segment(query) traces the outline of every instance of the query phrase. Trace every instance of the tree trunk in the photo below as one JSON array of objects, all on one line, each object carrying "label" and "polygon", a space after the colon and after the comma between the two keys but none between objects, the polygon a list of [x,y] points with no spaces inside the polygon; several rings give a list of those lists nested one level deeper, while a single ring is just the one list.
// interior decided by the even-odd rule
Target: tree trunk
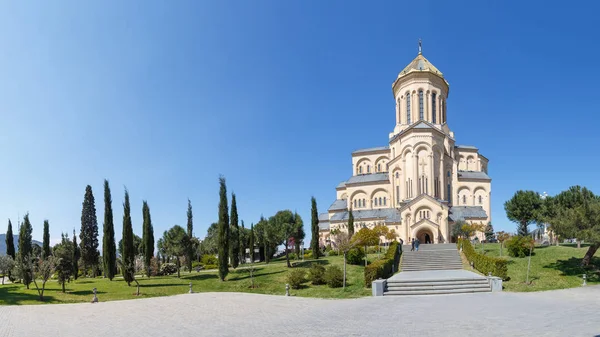
[{"label": "tree trunk", "polygon": [[368,262],[367,257],[367,247],[365,244],[365,267],[367,267],[367,260]]},{"label": "tree trunk", "polygon": [[577,248],[580,249],[581,247],[581,243],[580,239],[577,239]]},{"label": "tree trunk", "polygon": [[287,267],[290,268],[291,268],[291,265],[289,259],[289,254],[288,243],[286,240],[285,247],[286,259]]},{"label": "tree trunk", "polygon": [[62,292],[65,293],[65,283],[63,279],[62,286]]},{"label": "tree trunk", "polygon": [[177,259],[177,277],[180,278],[180,261],[178,256]]},{"label": "tree trunk", "polygon": [[600,243],[596,243],[596,244],[591,245],[585,255],[581,263],[581,266],[587,267],[589,264],[592,258],[600,246]]}]

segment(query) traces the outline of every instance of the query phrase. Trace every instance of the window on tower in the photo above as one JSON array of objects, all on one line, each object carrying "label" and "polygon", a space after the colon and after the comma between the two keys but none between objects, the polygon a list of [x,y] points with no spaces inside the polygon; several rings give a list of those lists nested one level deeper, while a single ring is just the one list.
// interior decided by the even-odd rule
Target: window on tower
[{"label": "window on tower", "polygon": [[362,174],[362,166],[360,166],[359,169],[359,174]]},{"label": "window on tower", "polygon": [[370,165],[367,165],[367,173],[370,173]]},{"label": "window on tower", "polygon": [[381,172],[381,164],[377,164],[377,171],[380,172]]},{"label": "window on tower", "polygon": [[408,92],[406,95],[406,96],[407,120],[407,124],[411,124],[411,96]]},{"label": "window on tower", "polygon": [[424,94],[422,90],[418,92],[419,98],[419,120],[423,120],[424,118]]},{"label": "window on tower", "polygon": [[478,199],[480,206],[482,203],[483,199],[481,195],[480,195]]},{"label": "window on tower", "polygon": [[466,205],[467,201],[466,203],[466,195],[463,195],[462,200],[464,205]]},{"label": "window on tower", "polygon": [[432,110],[432,121],[435,125],[436,121],[436,92],[432,93],[432,106],[431,104]]}]

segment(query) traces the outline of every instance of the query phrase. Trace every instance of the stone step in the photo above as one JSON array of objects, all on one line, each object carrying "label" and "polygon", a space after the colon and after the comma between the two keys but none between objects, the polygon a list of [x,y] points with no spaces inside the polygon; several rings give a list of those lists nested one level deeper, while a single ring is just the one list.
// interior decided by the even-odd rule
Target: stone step
[{"label": "stone step", "polygon": [[435,267],[415,268],[406,268],[400,270],[404,272],[424,271],[446,270],[462,270],[462,267],[448,267],[445,266],[441,267]]},{"label": "stone step", "polygon": [[425,286],[441,286],[464,285],[484,285],[489,286],[489,282],[485,279],[460,279],[458,280],[428,280],[418,281],[414,280],[408,281],[388,281],[387,284],[388,288],[393,287],[402,287]]},{"label": "stone step", "polygon": [[485,289],[489,290],[491,286],[487,283],[483,284],[462,284],[440,285],[420,285],[410,286],[388,286],[386,291],[412,291],[433,290],[437,290],[470,289]]},{"label": "stone step", "polygon": [[415,270],[438,269],[463,269],[461,265],[431,265],[427,266],[401,266],[400,270],[404,271]]},{"label": "stone step", "polygon": [[419,268],[438,267],[454,267],[463,269],[462,268],[462,264],[456,263],[448,263],[446,264],[417,264],[413,265],[409,264],[404,264],[400,267],[403,269],[412,268]]},{"label": "stone step", "polygon": [[435,290],[433,289],[429,290],[407,291],[388,291],[384,292],[384,296],[392,296],[415,295],[427,295],[450,294],[475,293],[487,292],[491,292],[491,288],[470,288],[468,289],[439,289]]}]

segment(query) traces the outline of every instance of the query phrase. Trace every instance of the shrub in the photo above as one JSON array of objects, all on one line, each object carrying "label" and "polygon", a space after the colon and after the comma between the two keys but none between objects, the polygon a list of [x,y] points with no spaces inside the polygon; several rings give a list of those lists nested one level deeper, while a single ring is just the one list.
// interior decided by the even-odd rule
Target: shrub
[{"label": "shrub", "polygon": [[338,256],[339,254],[337,250],[331,250],[327,252],[327,256]]},{"label": "shrub", "polygon": [[514,236],[506,241],[505,245],[509,256],[522,258],[530,255],[530,248],[532,253],[533,251],[534,241],[531,237],[527,236]]},{"label": "shrub", "polygon": [[218,265],[214,264],[206,264],[208,265],[204,265],[204,269],[208,270],[209,269],[217,269],[218,267]]},{"label": "shrub", "polygon": [[377,279],[390,277],[395,272],[398,270],[401,252],[398,242],[393,242],[390,246],[383,259],[377,260],[365,267],[364,274],[365,284],[367,287],[371,287],[373,281]]},{"label": "shrub", "polygon": [[347,256],[346,255],[348,264],[359,265],[364,265],[364,260],[365,256],[364,249],[359,247],[352,249],[348,251]]},{"label": "shrub", "polygon": [[201,263],[208,269],[209,268],[205,265],[218,265],[218,260],[216,256],[214,255],[206,254],[204,255],[203,255],[201,259]]},{"label": "shrub", "polygon": [[324,276],[326,284],[331,288],[335,288],[344,286],[343,285],[343,273],[341,269],[337,266],[329,266],[326,270]]},{"label": "shrub", "polygon": [[311,250],[307,250],[306,252],[305,250],[304,257],[306,259],[311,259],[312,257],[312,252]]},{"label": "shrub", "polygon": [[313,263],[310,268],[309,271],[309,279],[313,285],[318,285],[325,284],[325,267],[319,264]]},{"label": "shrub", "polygon": [[457,243],[459,247],[462,243],[463,252],[469,261],[473,262],[475,270],[476,269],[485,275],[491,272],[493,276],[496,276],[506,280],[508,276],[507,273],[507,260],[500,258],[491,257],[480,254],[475,251],[469,240],[463,239],[459,239]]},{"label": "shrub", "polygon": [[160,275],[169,275],[173,274],[177,272],[177,267],[175,263],[165,263],[160,266]]},{"label": "shrub", "polygon": [[303,283],[307,281],[305,275],[306,277],[306,273],[305,269],[301,268],[296,268],[298,269],[293,269],[288,273],[287,278],[287,283],[294,289],[299,289]]}]

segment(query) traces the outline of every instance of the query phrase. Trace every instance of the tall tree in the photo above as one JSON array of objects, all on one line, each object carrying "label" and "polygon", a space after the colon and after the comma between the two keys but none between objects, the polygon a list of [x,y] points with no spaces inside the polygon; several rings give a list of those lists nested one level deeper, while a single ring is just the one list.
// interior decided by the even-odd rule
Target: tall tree
[{"label": "tall tree", "polygon": [[50,246],[49,222],[48,220],[44,220],[43,229],[43,239],[42,254],[42,258],[46,258],[50,256],[51,255]]},{"label": "tall tree", "polygon": [[250,259],[250,263],[253,263],[254,261],[254,227],[253,222],[251,225],[248,243],[249,253]]},{"label": "tall tree", "polygon": [[[188,199],[187,218],[187,235],[190,240],[190,243],[192,243],[193,233],[193,216],[192,207],[190,199]],[[191,272],[192,268],[192,262],[194,258],[194,248],[192,244],[190,244],[188,248],[187,257],[186,261],[189,272]]]},{"label": "tall tree", "polygon": [[298,258],[300,258],[301,251],[300,250],[301,245],[303,245],[303,241],[305,237],[304,227],[303,221],[300,215],[296,212],[294,214],[294,221],[296,230],[292,235],[292,237],[294,241],[295,249],[295,253]]},{"label": "tall tree", "polygon": [[91,186],[87,184],[84,199],[82,206],[81,226],[80,237],[81,257],[84,269],[84,273],[87,272],[88,268],[92,267],[93,275],[95,278],[97,268],[96,268],[99,258],[99,253],[98,248],[99,244],[98,239],[98,226],[96,214],[95,202]]},{"label": "tall tree", "polygon": [[314,259],[319,259],[319,221],[318,216],[317,203],[314,195],[311,199],[311,245],[312,255]]},{"label": "tall tree", "polygon": [[488,224],[486,227],[485,233],[486,241],[490,241],[495,238],[494,229],[491,222],[488,222]]},{"label": "tall tree", "polygon": [[284,211],[279,211],[268,221],[273,224],[269,228],[277,229],[280,234],[278,241],[283,241],[285,248],[286,259],[287,267],[291,269],[291,265],[289,259],[289,239],[292,238],[293,234],[297,232],[297,224],[294,218],[294,214],[289,210],[282,210]]},{"label": "tall tree", "polygon": [[108,180],[104,179],[104,212],[103,235],[103,253],[104,275],[112,281],[116,273],[116,248],[114,224],[113,220],[112,199]]},{"label": "tall tree", "polygon": [[245,263],[246,259],[245,256],[246,248],[248,241],[248,235],[249,231],[245,227],[243,219],[241,222],[241,226],[240,231],[238,236],[239,242],[239,260],[241,264]]},{"label": "tall tree", "polygon": [[32,246],[32,226],[29,219],[29,214],[27,213],[24,217],[23,222],[20,227],[19,233],[19,237],[18,241],[19,243],[18,264],[22,266],[22,272],[23,282],[29,290],[29,286],[32,281],[32,273],[33,273],[31,261],[33,253]]},{"label": "tall tree", "polygon": [[151,219],[150,210],[147,201],[143,201],[143,227],[142,242],[144,258],[144,264],[146,271],[147,276],[150,277],[151,273],[151,261],[154,254],[154,236],[153,227]]},{"label": "tall tree", "polygon": [[8,225],[8,229],[7,229],[5,241],[6,241],[6,254],[12,257],[14,261],[16,257],[15,250],[14,239],[12,227],[12,224],[9,218]]},{"label": "tall tree", "polygon": [[518,190],[511,199],[505,202],[504,206],[508,219],[518,224],[517,231],[518,235],[525,236],[529,234],[528,226],[533,223],[539,221],[541,215],[540,213],[542,205],[542,201],[539,194],[534,191],[528,191]]},{"label": "tall tree", "polygon": [[220,189],[220,197],[218,219],[218,245],[219,267],[219,276],[222,282],[224,281],[229,271],[228,268],[229,256],[229,217],[226,184],[225,178],[222,175],[219,179]]},{"label": "tall tree", "polygon": [[0,273],[2,276],[2,284],[3,286],[5,281],[4,279],[7,274],[10,280],[10,273],[14,266],[14,260],[11,256],[7,255],[0,255]]},{"label": "tall tree", "polygon": [[134,247],[133,234],[129,195],[126,188],[123,206],[124,207],[123,220],[123,231],[122,235],[123,247],[122,249],[123,253],[121,258],[122,262],[122,272],[124,279],[129,286],[134,280],[135,265],[134,267],[136,250]]},{"label": "tall tree", "polygon": [[79,271],[79,268],[78,263],[81,256],[81,252],[79,246],[77,242],[77,237],[74,229],[73,232],[73,264],[72,262],[73,268],[73,275],[75,280],[77,280]]},{"label": "tall tree", "polygon": [[560,236],[567,238],[577,237],[579,243],[581,239],[590,243],[588,250],[581,262],[582,267],[588,266],[592,258],[600,247],[600,198],[585,187],[574,186],[552,198],[546,198],[545,202],[549,205],[544,209],[553,210],[553,216],[545,216],[546,221],[550,224],[553,231]]},{"label": "tall tree", "polygon": [[55,263],[56,263],[55,268],[57,272],[57,279],[59,283],[62,287],[62,292],[65,293],[65,283],[69,281],[70,278],[73,273],[73,244],[69,238],[67,234],[61,234],[61,242],[55,245],[53,249],[53,256],[56,258]]},{"label": "tall tree", "polygon": [[231,211],[230,224],[230,238],[229,242],[230,248],[230,255],[232,267],[235,269],[239,264],[239,234],[238,217],[236,201],[236,197],[235,193],[232,193]]},{"label": "tall tree", "polygon": [[354,234],[355,230],[354,229],[354,218],[353,214],[352,209],[349,210],[348,223],[348,233],[351,239]]}]

